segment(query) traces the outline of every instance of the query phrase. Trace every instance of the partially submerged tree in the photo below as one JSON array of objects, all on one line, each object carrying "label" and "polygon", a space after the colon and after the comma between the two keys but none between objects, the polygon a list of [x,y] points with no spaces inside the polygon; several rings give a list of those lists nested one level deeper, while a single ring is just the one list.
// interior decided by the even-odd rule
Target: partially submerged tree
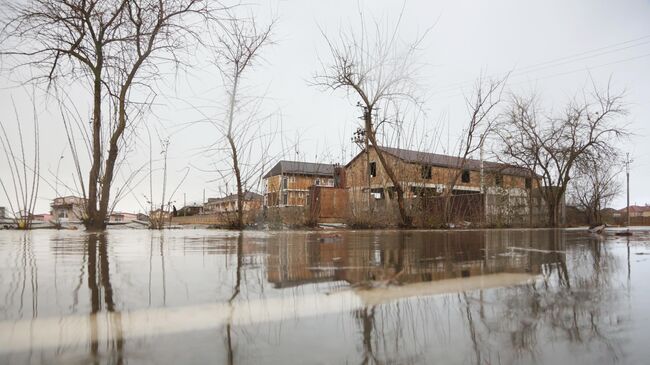
[{"label": "partially submerged tree", "polygon": [[536,173],[540,181],[540,193],[548,210],[548,224],[554,227],[561,226],[561,209],[569,183],[576,172],[576,168],[581,160],[595,156],[612,154],[616,149],[615,142],[629,134],[619,119],[627,114],[622,101],[622,94],[612,94],[609,86],[603,93],[594,87],[594,91],[570,102],[559,115],[544,115],[536,97],[524,97],[513,95],[508,112],[497,129],[500,142],[501,158],[513,164],[530,169]]},{"label": "partially submerged tree", "polygon": [[622,185],[619,179],[623,166],[620,162],[619,155],[615,153],[604,155],[588,155],[578,161],[576,168],[576,176],[572,181],[570,188],[570,198],[577,207],[585,214],[587,221],[590,225],[594,225],[604,223],[602,212],[612,201],[617,196],[622,192]]},{"label": "partially submerged tree", "polygon": [[26,143],[23,128],[18,111],[14,105],[15,116],[18,136],[9,136],[2,120],[0,120],[0,145],[6,161],[11,181],[4,181],[0,175],[0,186],[7,201],[17,228],[22,229],[30,229],[32,223],[40,182],[40,144],[39,125],[35,109],[33,119],[33,156],[29,156],[26,152]]},{"label": "partially submerged tree", "polygon": [[90,139],[91,159],[88,181],[86,214],[84,222],[88,230],[105,229],[115,169],[125,131],[131,124],[130,111],[137,108],[136,95],[140,92],[148,92],[159,72],[159,66],[170,61],[176,66],[183,64],[179,56],[190,44],[199,42],[199,33],[205,20],[213,20],[221,7],[218,1],[186,0],[33,0],[27,3],[18,1],[6,5],[11,18],[3,30],[3,40],[12,40],[16,50],[4,51],[3,55],[16,56],[19,66],[29,66],[42,72],[32,81],[44,81],[51,85],[60,78],[72,83],[81,80],[91,89],[92,111]]},{"label": "partially submerged tree", "polygon": [[245,199],[253,181],[259,181],[260,176],[256,176],[263,171],[266,160],[263,156],[269,148],[264,146],[253,161],[251,152],[263,145],[260,138],[261,130],[260,121],[255,111],[257,109],[256,98],[245,98],[242,94],[242,82],[245,74],[259,57],[259,53],[262,48],[271,43],[269,38],[274,22],[258,30],[254,18],[245,20],[235,19],[226,22],[224,35],[219,38],[217,48],[218,55],[215,63],[219,69],[225,82],[228,98],[227,111],[223,121],[214,123],[222,137],[231,160],[231,172],[234,173],[237,197],[235,219],[230,223],[233,228],[241,229],[245,226],[244,211]]},{"label": "partially submerged tree", "polygon": [[[388,162],[384,152],[377,142],[377,127],[380,122],[376,120],[376,111],[380,108],[390,108],[401,103],[417,103],[416,92],[416,82],[418,67],[415,58],[423,37],[419,37],[412,42],[404,44],[400,42],[398,34],[401,16],[392,30],[383,29],[377,22],[368,27],[362,15],[360,30],[353,29],[341,30],[337,39],[323,35],[329,47],[330,60],[322,62],[322,68],[314,77],[314,84],[333,91],[341,89],[352,94],[364,111],[363,120],[363,130],[368,143],[376,152],[382,167],[391,181],[396,193],[401,226],[411,226],[412,218],[408,213],[404,199],[404,188],[393,168]],[[383,114],[388,114],[385,109]]]}]

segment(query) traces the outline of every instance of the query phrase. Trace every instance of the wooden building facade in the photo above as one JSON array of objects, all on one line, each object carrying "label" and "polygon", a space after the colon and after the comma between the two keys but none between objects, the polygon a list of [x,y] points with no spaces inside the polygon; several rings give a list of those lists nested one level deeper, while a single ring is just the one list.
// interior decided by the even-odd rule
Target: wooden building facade
[{"label": "wooden building facade", "polygon": [[291,161],[279,161],[272,169],[263,176],[264,184],[264,206],[271,207],[306,206],[309,200],[309,191],[312,186],[318,186],[333,187],[335,184],[334,171],[336,167],[332,164],[327,164]]},{"label": "wooden building facade", "polygon": [[[453,175],[458,173],[461,168],[462,161],[458,157],[401,149],[385,147],[379,147],[383,152],[388,164],[392,167],[404,189],[406,197],[410,198],[425,194],[438,195],[445,191]],[[493,187],[508,189],[523,189],[530,188],[533,183],[530,172],[526,170],[499,163],[467,159],[453,189],[453,194],[479,193]],[[393,184],[380,162],[376,149],[371,146],[367,154],[364,149],[346,165],[347,187],[354,191],[371,191],[371,195],[376,199],[390,198]]]}]

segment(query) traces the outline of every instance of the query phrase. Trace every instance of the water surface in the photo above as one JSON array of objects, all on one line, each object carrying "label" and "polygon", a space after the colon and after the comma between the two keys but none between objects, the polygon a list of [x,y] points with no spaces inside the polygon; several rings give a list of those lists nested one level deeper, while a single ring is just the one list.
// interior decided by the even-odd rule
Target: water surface
[{"label": "water surface", "polygon": [[257,232],[234,232],[211,230],[148,231],[144,230],[111,230],[103,234],[66,231],[0,232],[0,363],[168,363],[297,364],[562,363],[647,363],[650,353],[646,338],[650,335],[650,231],[638,230],[633,237],[599,236],[580,231],[538,230],[443,231]]}]

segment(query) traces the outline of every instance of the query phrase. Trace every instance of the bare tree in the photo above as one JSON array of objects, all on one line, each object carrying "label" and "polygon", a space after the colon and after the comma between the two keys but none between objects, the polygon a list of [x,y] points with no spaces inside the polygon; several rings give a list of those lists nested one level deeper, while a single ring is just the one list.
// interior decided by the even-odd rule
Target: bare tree
[{"label": "bare tree", "polygon": [[250,158],[252,150],[259,147],[261,127],[256,111],[258,107],[258,98],[245,99],[241,94],[244,75],[259,57],[260,50],[265,46],[271,43],[269,38],[274,22],[259,30],[253,17],[249,19],[232,19],[224,24],[226,31],[218,40],[216,65],[219,69],[224,80],[228,96],[227,112],[224,121],[220,123],[215,123],[226,144],[231,161],[231,170],[234,174],[236,187],[237,200],[236,215],[234,220],[231,224],[233,228],[241,229],[245,226],[244,211],[245,200],[251,186],[251,182],[256,180],[257,174],[262,171],[266,161],[261,154],[266,154],[264,147],[254,161]]},{"label": "bare tree", "polygon": [[462,175],[467,164],[468,159],[473,155],[481,150],[497,119],[497,115],[495,111],[502,99],[502,94],[506,79],[484,82],[480,77],[476,84],[473,96],[465,99],[466,107],[469,114],[469,120],[466,126],[462,131],[458,145],[458,150],[455,170],[449,175],[446,188],[443,193],[444,201],[444,206],[443,211],[445,222],[450,222],[454,219],[451,202],[451,198],[454,189]]},{"label": "bare tree", "polygon": [[561,225],[561,209],[568,186],[576,171],[576,167],[581,159],[590,156],[611,154],[615,149],[615,141],[628,135],[626,128],[619,123],[619,119],[627,114],[622,102],[623,94],[612,94],[609,86],[604,92],[598,91],[594,85],[594,91],[570,101],[559,116],[544,115],[536,97],[523,97],[514,95],[511,100],[509,110],[497,130],[500,142],[501,158],[513,164],[530,169],[536,173],[540,183],[540,193],[548,210],[548,224],[554,227]]},{"label": "bare tree", "polygon": [[3,29],[3,38],[13,40],[16,49],[2,54],[19,58],[18,66],[27,66],[44,71],[32,81],[44,81],[50,84],[60,78],[73,82],[80,79],[88,82],[92,92],[92,116],[90,137],[91,165],[88,175],[87,205],[84,220],[87,230],[105,229],[116,163],[123,145],[124,132],[134,121],[129,114],[143,105],[134,101],[138,92],[149,91],[162,63],[170,61],[176,66],[183,65],[180,54],[191,43],[200,42],[199,35],[204,20],[212,20],[222,7],[217,1],[185,0],[34,0],[28,3],[18,1],[6,5],[11,19]]},{"label": "bare tree", "polygon": [[367,151],[370,146],[375,150],[382,166],[391,181],[396,193],[401,222],[401,226],[410,226],[413,218],[408,214],[404,200],[404,189],[392,166],[388,163],[383,151],[377,142],[377,128],[380,123],[376,119],[377,110],[381,107],[390,108],[400,103],[417,103],[416,92],[416,76],[418,69],[415,57],[424,36],[418,38],[411,43],[401,44],[398,35],[401,18],[401,13],[394,28],[388,31],[383,30],[378,21],[368,27],[362,13],[360,21],[361,30],[350,29],[340,31],[338,39],[333,39],[322,33],[329,47],[330,61],[321,62],[322,68],[314,77],[314,84],[330,90],[342,89],[353,94],[363,108],[363,130],[365,134]]},{"label": "bare tree", "polygon": [[623,168],[617,153],[612,154],[592,156],[588,155],[581,159],[576,166],[576,176],[572,181],[569,194],[574,203],[584,212],[587,220],[590,225],[594,225],[603,223],[603,219],[602,210],[609,205],[613,199],[622,192],[622,186],[619,178]]},{"label": "bare tree", "polygon": [[[25,139],[21,122],[18,111],[14,104],[15,117],[18,135],[10,137],[3,122],[0,120],[0,144],[6,160],[11,181],[3,181],[0,176],[0,186],[8,203],[15,223],[18,229],[30,229],[32,223],[40,182],[40,144],[39,125],[36,110],[33,111],[33,155],[31,160],[26,152]],[[17,145],[14,145],[13,140],[18,140]]]}]

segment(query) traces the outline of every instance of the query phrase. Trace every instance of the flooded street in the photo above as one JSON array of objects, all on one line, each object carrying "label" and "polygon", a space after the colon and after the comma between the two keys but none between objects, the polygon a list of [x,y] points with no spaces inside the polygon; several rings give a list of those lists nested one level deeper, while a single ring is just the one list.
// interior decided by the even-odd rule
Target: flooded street
[{"label": "flooded street", "polygon": [[582,231],[534,230],[440,231],[244,232],[209,230],[110,230],[102,235],[70,231],[43,230],[30,232],[0,231],[0,363],[35,364],[125,363],[322,364],[393,364],[632,363],[646,363],[650,353],[650,231],[638,229],[633,237],[617,237],[611,231],[602,237]]}]

